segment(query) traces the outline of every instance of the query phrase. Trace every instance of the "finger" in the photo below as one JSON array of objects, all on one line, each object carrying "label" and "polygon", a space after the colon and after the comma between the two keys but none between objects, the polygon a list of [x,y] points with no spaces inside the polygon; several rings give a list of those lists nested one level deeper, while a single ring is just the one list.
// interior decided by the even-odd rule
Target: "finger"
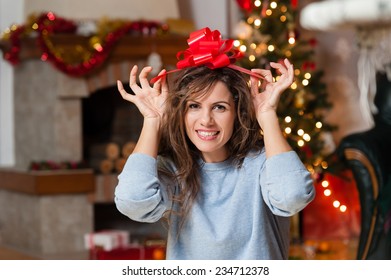
[{"label": "finger", "polygon": [[259,79],[252,76],[250,78],[251,83],[250,87],[251,89],[251,93],[253,96],[259,93],[258,87],[259,83]]},{"label": "finger", "polygon": [[[140,88],[137,84],[137,78],[138,66],[136,65],[134,65],[131,70],[129,78],[129,86],[136,95],[140,90]],[[122,86],[122,83],[121,84]]]},{"label": "finger", "polygon": [[273,78],[272,74],[270,70],[262,69],[251,69],[255,72],[259,74],[264,77],[267,82],[269,83],[273,82]]},{"label": "finger", "polygon": [[[157,91],[160,92],[162,87],[162,79],[165,77],[163,77],[159,79],[153,84],[153,88]],[[161,70],[157,76],[163,75],[165,72],[164,68],[163,70]]]},{"label": "finger", "polygon": [[148,74],[152,71],[152,67],[150,66],[146,66],[148,67],[144,67],[140,73],[139,77],[140,83],[142,88],[149,88],[150,86],[148,79]]},{"label": "finger", "polygon": [[125,91],[127,90],[125,90],[121,81],[117,80],[117,88],[123,99],[127,100],[131,102],[133,102],[134,98],[133,95],[130,94]]},{"label": "finger", "polygon": [[[161,79],[161,91],[164,97],[168,97],[167,96],[169,92],[169,90],[166,76],[163,76]],[[165,69],[163,73],[167,72],[166,71]]]}]

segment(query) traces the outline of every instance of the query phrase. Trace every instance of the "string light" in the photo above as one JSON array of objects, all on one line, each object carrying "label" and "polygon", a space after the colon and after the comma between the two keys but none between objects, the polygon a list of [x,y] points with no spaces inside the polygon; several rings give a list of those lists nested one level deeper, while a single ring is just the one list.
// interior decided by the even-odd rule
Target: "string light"
[{"label": "string light", "polygon": [[309,83],[310,82],[306,79],[305,78],[302,82],[303,86],[307,86]]},{"label": "string light", "polygon": [[299,140],[297,143],[299,147],[303,147],[305,143],[303,140]]},{"label": "string light", "polygon": [[303,136],[304,134],[304,130],[303,129],[299,129],[297,132],[297,133],[299,136]]},{"label": "string light", "polygon": [[246,52],[247,48],[245,45],[241,45],[239,49],[241,52]]},{"label": "string light", "polygon": [[261,19],[256,19],[254,20],[254,24],[256,27],[260,27],[261,25]]},{"label": "string light", "polygon": [[291,86],[290,85],[291,89],[295,90],[296,88],[297,90],[297,86],[296,82],[293,82]]},{"label": "string light", "polygon": [[317,126],[315,127],[319,129],[322,128],[322,124],[319,120],[318,122],[316,122],[315,126]]},{"label": "string light", "polygon": [[285,130],[284,130],[286,134],[291,134],[291,130],[292,131],[290,127],[286,127]]},{"label": "string light", "polygon": [[256,0],[255,2],[254,0],[254,6],[256,7],[260,7],[261,5],[261,1],[260,0]]},{"label": "string light", "polygon": [[250,55],[249,57],[249,61],[254,62],[256,59],[255,55]]},{"label": "string light", "polygon": [[347,210],[347,206],[343,205],[341,205],[339,209],[340,209],[341,212],[346,212]]},{"label": "string light", "polygon": [[326,197],[330,196],[332,192],[331,191],[330,189],[325,189],[327,190],[323,190],[325,191],[323,192]]},{"label": "string light", "polygon": [[311,139],[310,135],[306,133],[303,135],[303,139],[307,142],[309,142]]},{"label": "string light", "polygon": [[277,8],[277,3],[276,2],[272,2],[271,4],[270,2],[270,7],[273,9]]},{"label": "string light", "polygon": [[271,16],[272,15],[272,11],[273,10],[270,9],[266,10],[266,14],[267,16]]},{"label": "string light", "polygon": [[234,45],[236,48],[240,46],[240,44],[241,44],[239,40],[234,40]]},{"label": "string light", "polygon": [[336,208],[339,208],[341,204],[338,200],[336,200],[333,202],[333,206]]},{"label": "string light", "polygon": [[280,17],[280,21],[283,22],[285,22],[287,19],[285,15],[281,15]]},{"label": "string light", "polygon": [[286,123],[290,123],[292,120],[293,119],[289,116],[286,116],[284,120]]},{"label": "string light", "polygon": [[269,52],[273,52],[275,49],[274,45],[269,45],[267,49],[268,49]]},{"label": "string light", "polygon": [[307,73],[304,74],[304,78],[309,80],[311,78],[311,74],[307,72]]}]

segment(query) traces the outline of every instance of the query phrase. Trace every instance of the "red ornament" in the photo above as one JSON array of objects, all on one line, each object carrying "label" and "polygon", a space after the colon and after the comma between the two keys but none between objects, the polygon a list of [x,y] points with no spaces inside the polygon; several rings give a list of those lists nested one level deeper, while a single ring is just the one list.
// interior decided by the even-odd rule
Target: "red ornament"
[{"label": "red ornament", "polygon": [[254,1],[248,0],[236,0],[236,1],[240,8],[248,12],[250,12],[254,9],[253,8],[252,2]]}]

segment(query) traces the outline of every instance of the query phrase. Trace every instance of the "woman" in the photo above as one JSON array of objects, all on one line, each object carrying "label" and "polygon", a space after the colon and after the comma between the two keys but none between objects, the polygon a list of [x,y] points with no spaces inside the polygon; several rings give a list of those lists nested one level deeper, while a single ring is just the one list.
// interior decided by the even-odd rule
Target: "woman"
[{"label": "woman", "polygon": [[[280,78],[275,82],[270,70],[254,69],[250,87],[245,75],[229,66],[212,69],[206,66],[189,67],[181,71],[169,90],[164,70],[160,73],[162,78],[151,86],[147,78],[152,69],[146,66],[139,74],[140,86],[136,83],[138,70],[136,65],[131,71],[129,84],[135,95],[129,94],[124,90],[122,83],[118,81],[118,89],[124,99],[134,103],[145,118],[140,137],[121,174],[115,192],[115,202],[120,212],[134,220],[142,222],[155,222],[165,216],[168,220],[167,259],[287,259],[289,246],[289,217],[303,209],[313,198],[315,193],[310,175],[284,137],[279,126],[276,110],[280,95],[293,82],[293,66],[286,60],[282,63],[270,63],[280,74]],[[259,75],[264,79],[259,93]]]}]

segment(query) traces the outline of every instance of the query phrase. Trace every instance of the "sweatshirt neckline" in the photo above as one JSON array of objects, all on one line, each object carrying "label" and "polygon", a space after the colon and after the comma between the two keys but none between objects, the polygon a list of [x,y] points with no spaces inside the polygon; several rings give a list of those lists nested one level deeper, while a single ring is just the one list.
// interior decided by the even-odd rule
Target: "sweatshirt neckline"
[{"label": "sweatshirt neckline", "polygon": [[210,163],[206,162],[201,159],[198,160],[201,169],[206,170],[221,170],[229,168],[232,166],[232,158],[229,158],[224,161],[220,162]]}]

